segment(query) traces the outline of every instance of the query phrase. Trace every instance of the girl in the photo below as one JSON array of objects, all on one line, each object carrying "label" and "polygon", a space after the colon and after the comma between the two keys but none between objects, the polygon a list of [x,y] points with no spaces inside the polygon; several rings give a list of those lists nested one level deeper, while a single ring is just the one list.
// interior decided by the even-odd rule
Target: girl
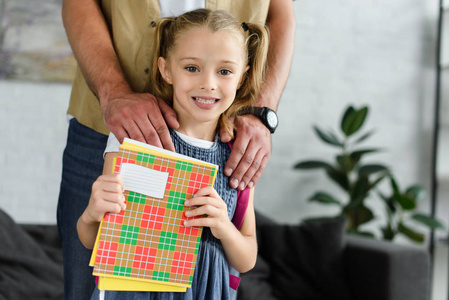
[{"label": "girl", "polygon": [[[230,146],[219,141],[217,133],[222,126],[232,135],[231,120],[244,108],[249,107],[259,92],[263,77],[268,41],[267,31],[264,27],[256,24],[240,24],[227,12],[202,9],[186,13],[178,17],[164,19],[156,25],[155,50],[148,91],[171,104],[177,114],[180,126],[176,131],[170,131],[176,152],[219,165],[219,170],[214,186],[198,190],[194,197],[185,201],[186,206],[197,207],[185,213],[190,217],[205,216],[187,221],[184,226],[204,226],[192,287],[184,293],[152,292],[135,292],[95,291],[92,299],[102,298],[107,299],[229,299],[229,265],[241,272],[245,272],[254,267],[257,254],[253,200],[252,190],[242,225],[237,229],[232,222],[237,203],[237,190],[231,188],[223,170],[230,153]],[[80,239],[87,248],[93,248],[99,224],[106,212],[118,213],[124,209],[123,184],[119,175],[112,175],[112,162],[119,149],[119,143],[111,133],[105,155],[104,175],[100,176],[93,185],[90,200],[88,206],[78,221],[77,228]]]}]

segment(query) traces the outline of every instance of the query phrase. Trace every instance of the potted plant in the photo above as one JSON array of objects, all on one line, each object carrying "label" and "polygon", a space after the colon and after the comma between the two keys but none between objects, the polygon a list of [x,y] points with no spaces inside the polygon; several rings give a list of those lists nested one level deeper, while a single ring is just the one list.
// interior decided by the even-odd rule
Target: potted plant
[{"label": "potted plant", "polygon": [[[386,224],[381,229],[383,239],[392,240],[397,234],[401,234],[416,242],[424,242],[424,235],[405,224],[411,221],[422,224],[431,229],[444,229],[444,225],[436,219],[430,216],[416,212],[418,202],[422,197],[424,189],[416,184],[402,191],[401,191],[395,178],[390,169],[382,164],[364,163],[363,158],[367,155],[379,152],[379,148],[365,148],[361,146],[375,131],[361,132],[369,110],[367,105],[357,109],[350,105],[345,110],[340,123],[339,132],[331,131],[325,131],[317,126],[313,126],[314,131],[321,141],[330,146],[335,147],[338,151],[332,162],[328,162],[320,160],[307,160],[296,163],[293,168],[301,171],[317,169],[323,169],[331,181],[335,183],[344,191],[346,199],[340,199],[326,191],[318,191],[309,198],[310,201],[328,205],[337,205],[340,209],[339,215],[348,217],[347,232],[360,234],[375,237],[373,233],[362,229],[361,225],[371,222],[375,217],[372,211],[366,204],[366,200],[370,195],[374,195],[384,204],[386,213]],[[379,190],[378,185],[385,180],[390,180],[391,193],[387,196]]]}]

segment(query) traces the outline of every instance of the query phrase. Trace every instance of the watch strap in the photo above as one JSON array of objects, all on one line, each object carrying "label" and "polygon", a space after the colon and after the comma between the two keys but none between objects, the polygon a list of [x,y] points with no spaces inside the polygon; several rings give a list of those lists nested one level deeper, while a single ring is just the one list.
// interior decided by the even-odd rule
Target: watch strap
[{"label": "watch strap", "polygon": [[250,114],[255,116],[258,117],[271,133],[275,133],[274,132],[277,126],[273,128],[272,128],[268,122],[267,118],[267,114],[270,110],[271,111],[275,114],[277,114],[269,108],[267,107],[260,107],[255,106],[251,107],[247,107],[243,108],[240,112],[240,115]]},{"label": "watch strap", "polygon": [[249,114],[254,115],[260,118],[264,117],[263,116],[264,110],[265,112],[265,107],[259,107],[254,106],[250,107],[244,107],[240,112],[241,115],[244,115]]}]

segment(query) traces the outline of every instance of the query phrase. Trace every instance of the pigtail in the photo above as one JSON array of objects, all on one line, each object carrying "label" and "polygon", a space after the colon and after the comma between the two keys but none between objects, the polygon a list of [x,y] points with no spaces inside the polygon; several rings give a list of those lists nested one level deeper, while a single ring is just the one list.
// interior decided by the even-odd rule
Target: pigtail
[{"label": "pigtail", "polygon": [[253,105],[256,98],[260,92],[265,74],[267,55],[268,52],[269,36],[268,32],[265,26],[257,24],[247,24],[249,35],[246,42],[248,50],[248,64],[250,68],[247,73],[247,77],[240,89],[242,98],[251,98],[252,102],[248,105]]},{"label": "pigtail", "polygon": [[238,91],[237,91],[235,100],[232,106],[221,116],[220,122],[220,127],[225,129],[233,137],[233,129],[227,120],[238,116],[244,108],[254,105],[257,97],[260,93],[266,68],[269,39],[269,34],[266,26],[253,23],[242,23],[242,29],[247,33],[246,44],[248,55],[248,64],[249,68]]},{"label": "pigtail", "polygon": [[166,54],[170,45],[168,45],[169,40],[172,35],[170,32],[170,28],[173,24],[175,19],[173,18],[165,18],[156,24],[152,23],[155,31],[153,43],[154,43],[154,49],[152,54],[151,63],[150,77],[146,87],[146,91],[151,94],[157,97],[162,99],[171,105],[173,98],[173,90],[171,86],[164,80],[158,68],[158,61],[159,57],[167,57]]}]

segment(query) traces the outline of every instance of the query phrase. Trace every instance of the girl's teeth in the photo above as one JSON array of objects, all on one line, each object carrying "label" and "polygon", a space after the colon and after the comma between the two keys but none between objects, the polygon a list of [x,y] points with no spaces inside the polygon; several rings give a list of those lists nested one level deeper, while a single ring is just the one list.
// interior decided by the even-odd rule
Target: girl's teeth
[{"label": "girl's teeth", "polygon": [[211,104],[215,103],[215,99],[209,99],[195,98],[196,101],[203,104]]}]

